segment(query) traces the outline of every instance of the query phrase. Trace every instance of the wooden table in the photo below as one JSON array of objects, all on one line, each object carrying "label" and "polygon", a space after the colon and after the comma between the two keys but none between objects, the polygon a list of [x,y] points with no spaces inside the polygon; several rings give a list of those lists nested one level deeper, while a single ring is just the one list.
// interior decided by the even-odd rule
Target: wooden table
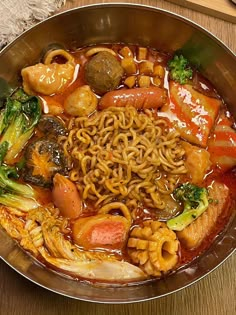
[{"label": "wooden table", "polygon": [[[236,314],[236,278],[235,273],[236,255],[232,256],[221,266],[204,279],[184,290],[164,298],[147,302],[127,305],[107,305],[82,302],[63,297],[43,289],[32,283],[22,277],[1,261],[0,262],[0,288],[1,292],[0,303],[0,315],[60,315],[76,315],[80,314],[93,315],[125,315],[129,314],[142,315],[150,314],[163,315],[188,315],[192,314],[197,315],[231,315]],[[140,1],[128,1],[134,3],[145,4],[162,8],[175,12],[192,20],[198,23],[210,31],[218,37],[236,53],[236,24],[229,23],[219,19],[208,16],[204,14],[187,9],[166,1],[158,0],[142,0]],[[73,0],[68,2],[62,10],[83,5],[108,1],[86,1]],[[108,2],[122,2],[120,1],[110,1]]]}]

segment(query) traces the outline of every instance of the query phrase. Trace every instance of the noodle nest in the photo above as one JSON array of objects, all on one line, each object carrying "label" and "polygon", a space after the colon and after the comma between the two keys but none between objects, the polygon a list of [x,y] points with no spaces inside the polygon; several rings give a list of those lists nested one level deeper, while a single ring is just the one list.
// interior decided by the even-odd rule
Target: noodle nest
[{"label": "noodle nest", "polygon": [[165,205],[164,196],[172,193],[178,182],[180,175],[186,173],[184,162],[185,152],[180,143],[179,134],[176,130],[170,130],[166,119],[153,114],[149,109],[139,113],[134,107],[121,108],[117,107],[112,107],[96,113],[89,117],[72,118],[69,123],[69,136],[61,138],[65,153],[71,164],[70,179],[75,182],[83,200],[92,200],[98,208],[114,201],[124,202],[128,207],[135,208],[141,205],[151,208],[164,209]]}]

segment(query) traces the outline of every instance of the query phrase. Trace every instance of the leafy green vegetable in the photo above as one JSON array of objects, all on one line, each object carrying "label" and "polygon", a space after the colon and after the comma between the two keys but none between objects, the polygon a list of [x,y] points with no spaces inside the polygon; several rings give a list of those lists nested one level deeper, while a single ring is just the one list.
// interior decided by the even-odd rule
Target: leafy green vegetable
[{"label": "leafy green vegetable", "polygon": [[4,141],[0,144],[0,166],[3,162],[5,157],[8,150],[9,145],[8,142]]},{"label": "leafy green vegetable", "polygon": [[15,168],[13,167],[6,166],[2,165],[1,167],[0,165],[0,186],[2,193],[8,192],[12,192],[14,194],[20,195],[26,197],[31,197],[33,198],[35,194],[34,190],[29,186],[24,184],[19,183],[11,179],[10,177],[16,178],[19,176],[18,175]]},{"label": "leafy green vegetable", "polygon": [[21,103],[17,101],[13,101],[11,98],[7,98],[5,109],[2,110],[0,116],[0,133],[1,135],[8,126],[9,126],[13,119],[19,115],[21,108]]},{"label": "leafy green vegetable", "polygon": [[[23,148],[32,135],[34,130],[34,126],[38,123],[41,116],[41,108],[38,97],[32,96],[28,96],[22,89],[18,89],[11,97],[7,98],[5,107],[0,113],[0,134],[2,134],[2,137],[0,141],[0,148],[3,143],[8,143],[8,150],[5,156],[5,162],[11,164],[12,160]],[[1,153],[0,158],[1,160]]]},{"label": "leafy green vegetable", "polygon": [[209,202],[208,201],[208,193],[206,188],[199,187],[195,185],[188,183],[183,184],[174,191],[174,197],[179,201],[183,202],[184,210],[181,214],[174,218],[167,221],[167,225],[170,229],[178,231],[182,230],[200,216],[208,207]]},{"label": "leafy green vegetable", "polygon": [[19,177],[16,168],[4,165],[0,165],[0,204],[2,204],[9,207],[13,207],[26,212],[30,210],[38,207],[39,205],[35,199],[34,200],[35,195],[35,191],[29,186],[24,184],[19,183],[12,179],[16,179]]},{"label": "leafy green vegetable", "polygon": [[192,78],[193,72],[191,68],[190,68],[188,64],[188,60],[182,55],[175,55],[168,63],[170,78],[175,81],[179,82],[181,84],[185,84],[189,81],[188,80]]},{"label": "leafy green vegetable", "polygon": [[24,102],[28,101],[29,97],[30,98],[32,97],[30,96],[24,92],[25,91],[21,88],[18,89],[13,93],[11,98],[14,100],[16,100],[20,102]]},{"label": "leafy green vegetable", "polygon": [[[0,113],[0,133],[1,137],[0,144],[0,203],[7,206],[14,207],[23,211],[28,211],[39,206],[34,197],[36,192],[28,185],[19,183],[15,179],[19,178],[16,168],[4,164],[4,162],[11,164],[14,158],[16,157],[33,134],[34,127],[38,122],[41,116],[41,108],[38,97],[32,96],[28,96],[22,89],[18,89],[12,96],[7,98],[5,102],[5,108]],[[18,168],[23,165],[18,164]]]},{"label": "leafy green vegetable", "polygon": [[16,208],[25,212],[27,212],[30,210],[37,208],[39,205],[35,200],[31,198],[27,198],[9,193],[5,193],[5,194],[0,195],[0,203],[8,207],[12,207]]}]

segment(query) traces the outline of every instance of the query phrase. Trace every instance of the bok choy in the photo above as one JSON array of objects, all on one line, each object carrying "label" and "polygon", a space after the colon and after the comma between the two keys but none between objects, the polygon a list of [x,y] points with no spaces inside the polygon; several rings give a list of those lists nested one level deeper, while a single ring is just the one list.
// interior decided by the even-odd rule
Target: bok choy
[{"label": "bok choy", "polygon": [[0,154],[7,146],[7,152],[4,161],[11,165],[14,159],[21,151],[27,142],[33,134],[35,125],[37,124],[41,116],[41,108],[39,100],[36,96],[27,96],[22,89],[18,89],[12,96],[7,98],[5,107],[0,113],[0,135],[2,136],[0,142]]},{"label": "bok choy", "polygon": [[17,181],[18,177],[17,170],[15,167],[6,164],[13,164],[15,158],[20,152],[33,134],[35,125],[37,124],[41,116],[41,107],[38,98],[34,96],[29,96],[22,91],[24,90],[18,89],[12,96],[7,98],[4,109],[0,113],[0,133],[1,137],[0,142],[0,204],[4,205],[8,207],[13,207],[23,211],[28,211],[39,206],[39,205],[35,199],[35,190],[30,186]]},{"label": "bok choy", "polygon": [[37,208],[39,205],[35,199],[35,192],[31,186],[17,182],[16,180],[18,176],[16,168],[8,166],[2,164],[2,160],[4,159],[4,155],[1,155],[0,160],[0,204],[2,204],[9,207],[13,207],[19,209],[23,211],[28,211],[32,209]]}]

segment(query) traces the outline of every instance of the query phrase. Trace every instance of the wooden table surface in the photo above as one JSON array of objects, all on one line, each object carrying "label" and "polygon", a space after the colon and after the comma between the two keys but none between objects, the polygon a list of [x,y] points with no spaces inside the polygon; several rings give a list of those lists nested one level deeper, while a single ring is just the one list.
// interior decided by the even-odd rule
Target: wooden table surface
[{"label": "wooden table surface", "polygon": [[[0,315],[76,315],[80,314],[93,315],[121,315],[132,314],[139,315],[143,314],[170,315],[232,315],[236,314],[236,278],[235,274],[236,259],[236,255],[233,255],[221,266],[201,281],[179,292],[163,298],[147,302],[124,305],[107,305],[83,302],[63,297],[41,288],[22,277],[1,261],[0,262]],[[142,0],[140,1],[128,1],[139,4],[145,4],[162,8],[175,12],[196,22],[210,31],[219,38],[236,53],[236,25],[210,16],[181,7],[167,1],[157,0]],[[122,2],[120,1],[87,1],[71,0],[66,3],[62,10],[87,4],[106,2]]]}]

